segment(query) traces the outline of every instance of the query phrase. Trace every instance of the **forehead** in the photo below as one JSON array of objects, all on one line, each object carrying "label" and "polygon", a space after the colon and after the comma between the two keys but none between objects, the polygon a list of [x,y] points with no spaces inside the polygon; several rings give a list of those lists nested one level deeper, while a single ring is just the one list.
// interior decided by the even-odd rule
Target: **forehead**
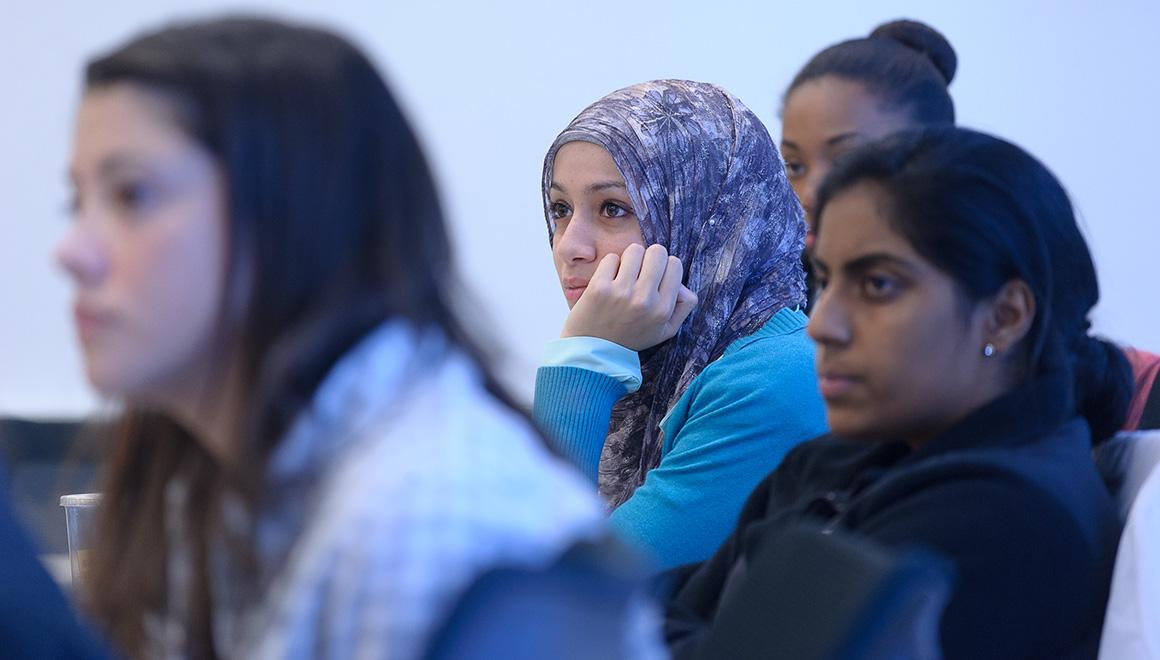
[{"label": "forehead", "polygon": [[888,254],[910,261],[924,261],[906,238],[895,227],[888,216],[889,210],[883,191],[873,183],[863,182],[854,185],[840,192],[829,201],[822,211],[817,239],[814,249],[818,258],[833,268],[866,254],[879,253]]},{"label": "forehead", "polygon": [[552,172],[553,182],[561,185],[576,184],[594,180],[607,181],[611,180],[623,183],[624,179],[609,152],[603,146],[583,141],[574,141],[562,145],[558,150],[555,157]]},{"label": "forehead", "polygon": [[795,142],[810,137],[826,138],[843,133],[857,133],[872,137],[883,136],[909,126],[912,122],[904,111],[883,106],[877,97],[870,93],[863,84],[834,76],[824,76],[802,84],[794,90],[787,99],[783,114],[783,139]]},{"label": "forehead", "polygon": [[74,142],[74,159],[82,160],[86,157],[102,157],[116,151],[131,150],[135,152],[169,151],[190,146],[191,142],[177,124],[170,104],[162,95],[132,84],[114,84],[89,90],[85,93],[77,114]]}]

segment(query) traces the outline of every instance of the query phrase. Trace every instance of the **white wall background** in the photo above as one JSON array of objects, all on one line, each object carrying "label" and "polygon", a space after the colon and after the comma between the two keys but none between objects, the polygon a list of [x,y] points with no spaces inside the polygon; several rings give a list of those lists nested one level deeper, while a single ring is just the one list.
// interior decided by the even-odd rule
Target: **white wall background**
[{"label": "white wall background", "polygon": [[[548,251],[538,188],[543,152],[555,135],[583,106],[617,87],[653,78],[678,77],[716,82],[730,89],[766,121],[777,140],[779,96],[797,68],[815,51],[840,39],[863,35],[886,18],[911,17],[929,22],[947,35],[960,55],[960,71],[951,89],[962,124],[1005,135],[1043,159],[1065,183],[1081,213],[1101,277],[1104,298],[1094,315],[1098,331],[1123,342],[1160,350],[1160,310],[1155,263],[1160,241],[1156,155],[1160,152],[1160,83],[1160,4],[1153,0],[1076,1],[1072,0],[925,2],[915,0],[780,2],[770,0],[681,2],[581,1],[496,3],[383,0],[283,0],[244,4],[244,9],[321,21],[355,38],[379,63],[414,122],[433,162],[450,217],[462,274],[472,293],[473,316],[508,350],[499,365],[520,399],[529,400],[536,361],[544,342],[556,335],[565,312]],[[64,228],[65,172],[82,63],[90,56],[162,21],[238,9],[238,4],[203,0],[108,0],[90,3],[0,1],[0,60],[4,65],[0,126],[0,414],[53,415],[84,413],[96,403],[83,380],[70,324],[68,286],[51,262],[52,245]]]}]

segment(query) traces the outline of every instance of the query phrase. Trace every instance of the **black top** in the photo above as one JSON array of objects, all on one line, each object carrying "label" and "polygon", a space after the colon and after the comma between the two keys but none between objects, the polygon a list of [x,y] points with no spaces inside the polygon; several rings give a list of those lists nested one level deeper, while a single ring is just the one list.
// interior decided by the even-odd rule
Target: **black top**
[{"label": "black top", "polygon": [[1070,386],[1061,378],[1043,378],[989,404],[917,451],[901,443],[858,443],[827,436],[799,445],[751,494],[735,530],[713,557],[683,574],[667,605],[666,638],[678,658],[712,625],[716,608],[733,566],[761,544],[762,536],[807,521],[839,529],[889,548],[924,547],[951,559],[959,578],[941,624],[943,652],[949,658],[1040,657],[1095,657],[1119,534],[1119,522],[1111,500],[1092,462],[1090,432],[1084,420],[1071,416]]}]

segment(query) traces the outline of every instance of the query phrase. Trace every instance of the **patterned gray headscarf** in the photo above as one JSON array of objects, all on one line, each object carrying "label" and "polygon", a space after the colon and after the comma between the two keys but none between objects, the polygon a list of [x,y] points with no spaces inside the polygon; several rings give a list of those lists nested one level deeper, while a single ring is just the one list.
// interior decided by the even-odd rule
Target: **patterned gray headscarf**
[{"label": "patterned gray headscarf", "polygon": [[665,79],[627,87],[606,96],[582,111],[554,141],[545,158],[542,187],[550,240],[556,228],[549,209],[549,190],[556,153],[566,142],[585,141],[605,147],[624,178],[646,244],[660,243],[685,264],[686,286],[696,293],[700,302],[674,338],[641,354],[643,385],[615,405],[601,460],[599,477],[600,493],[615,507],[626,501],[644,480],[645,474],[659,463],[663,440],[658,423],[703,369],[737,339],[755,332],[779,309],[805,303],[805,288],[800,259],[804,240],[802,209],[786,178],[782,160],[764,125],[748,108],[722,88],[710,84]]}]

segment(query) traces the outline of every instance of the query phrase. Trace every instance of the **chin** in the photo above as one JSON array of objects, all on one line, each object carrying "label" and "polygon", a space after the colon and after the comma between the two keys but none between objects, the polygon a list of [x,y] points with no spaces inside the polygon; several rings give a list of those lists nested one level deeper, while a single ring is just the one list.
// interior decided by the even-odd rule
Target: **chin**
[{"label": "chin", "polygon": [[103,397],[115,399],[129,399],[136,398],[148,392],[149,388],[142,385],[140,377],[135,377],[131,370],[126,368],[125,363],[113,360],[94,358],[86,361],[86,374],[89,384],[97,393]]},{"label": "chin", "polygon": [[87,369],[87,379],[89,384],[94,391],[102,397],[111,398],[123,398],[126,394],[126,388],[118,375],[109,373],[103,370],[92,368]]},{"label": "chin", "polygon": [[878,439],[880,427],[872,421],[847,410],[832,411],[827,409],[827,422],[831,433],[844,439],[869,442]]}]

